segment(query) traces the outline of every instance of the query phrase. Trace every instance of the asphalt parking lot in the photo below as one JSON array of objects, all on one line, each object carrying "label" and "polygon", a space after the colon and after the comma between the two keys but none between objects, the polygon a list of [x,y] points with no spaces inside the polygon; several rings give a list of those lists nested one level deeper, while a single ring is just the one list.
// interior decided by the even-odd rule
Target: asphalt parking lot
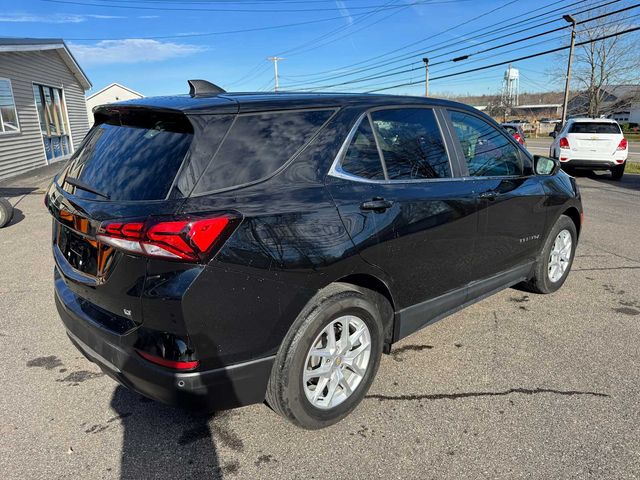
[{"label": "asphalt parking lot", "polygon": [[0,338],[3,367],[0,371],[0,479],[115,478],[252,478],[369,478],[638,478],[640,474],[640,256],[640,175],[626,175],[621,183],[599,176],[579,178],[587,220],[571,275],[561,291],[546,297],[509,289],[402,341],[389,356],[383,358],[377,379],[363,404],[347,419],[328,429],[312,432],[296,429],[261,404],[208,417],[196,416],[151,402],[116,385],[76,351],[67,339],[53,304],[52,277],[53,261],[49,252],[50,220],[37,191],[15,189],[9,193],[19,212],[11,225],[0,231]]}]

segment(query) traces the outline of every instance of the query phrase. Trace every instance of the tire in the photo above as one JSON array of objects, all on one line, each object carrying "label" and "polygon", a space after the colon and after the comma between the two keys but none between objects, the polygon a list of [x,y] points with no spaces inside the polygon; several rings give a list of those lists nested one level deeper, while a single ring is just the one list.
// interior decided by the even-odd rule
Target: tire
[{"label": "tire", "polygon": [[10,202],[4,198],[0,198],[0,228],[6,226],[11,220],[13,216],[14,210]]},{"label": "tire", "polygon": [[614,180],[618,181],[622,179],[624,174],[626,162],[622,164],[615,166],[611,168],[611,178]]},{"label": "tire", "polygon": [[[305,307],[288,332],[278,352],[271,374],[266,395],[266,402],[273,410],[296,425],[306,429],[320,429],[336,423],[348,415],[361,402],[368,390],[378,369],[384,340],[382,311],[384,315],[392,313],[391,305],[384,297],[375,292],[349,284],[334,283],[320,291]],[[312,346],[316,351],[329,352],[329,332],[333,331],[336,338],[336,349],[343,345],[342,331],[347,323],[354,341],[351,350],[330,358],[310,357]],[[355,322],[354,318],[367,328],[370,345],[369,354],[363,353],[357,356],[355,361],[349,357],[364,348],[366,336],[364,332],[356,340],[354,325],[347,322]],[[333,372],[324,376],[327,380],[313,377],[313,372],[322,367]],[[359,376],[346,363],[361,362],[357,367],[363,374]],[[354,386],[350,394],[344,386],[344,382]],[[311,397],[317,394],[318,398],[314,404]],[[305,372],[312,377],[302,380]],[[330,389],[334,383],[333,392],[330,399]],[[366,356],[366,366],[361,367]],[[316,366],[313,362],[323,362]],[[339,384],[337,378],[342,378]]]},{"label": "tire", "polygon": [[[555,292],[563,285],[571,269],[577,244],[577,231],[574,223],[567,215],[561,215],[551,230],[546,240],[540,256],[534,267],[534,272],[533,277],[524,285],[527,289],[535,293],[546,294]],[[567,262],[562,262],[558,255],[552,255],[556,241],[559,237],[561,232],[567,232],[571,239],[570,256]],[[552,268],[551,264],[553,261],[555,265],[567,263],[559,276],[559,271]]]}]

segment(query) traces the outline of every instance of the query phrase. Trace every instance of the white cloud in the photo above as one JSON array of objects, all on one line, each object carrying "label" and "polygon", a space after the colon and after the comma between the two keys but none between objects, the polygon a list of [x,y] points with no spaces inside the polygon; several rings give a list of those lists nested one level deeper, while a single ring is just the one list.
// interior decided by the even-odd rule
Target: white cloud
[{"label": "white cloud", "polygon": [[336,0],[335,3],[339,10],[340,15],[347,20],[348,24],[353,24],[353,18],[350,14],[348,9],[345,4],[342,0]]},{"label": "white cloud", "polygon": [[106,15],[76,14],[53,14],[49,15],[17,13],[7,13],[3,14],[0,14],[0,23],[52,23],[56,24],[79,23],[85,22],[92,19],[118,19],[127,18],[122,16]]},{"label": "white cloud", "polygon": [[205,48],[195,45],[164,42],[148,39],[125,39],[121,40],[105,40],[92,45],[70,43],[69,46],[81,65],[98,65],[124,63],[154,62],[201,52]]}]

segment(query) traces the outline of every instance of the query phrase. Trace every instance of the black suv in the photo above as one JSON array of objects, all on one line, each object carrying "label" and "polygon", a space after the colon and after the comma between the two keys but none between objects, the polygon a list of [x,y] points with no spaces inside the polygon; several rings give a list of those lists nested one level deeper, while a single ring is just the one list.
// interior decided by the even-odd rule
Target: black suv
[{"label": "black suv", "polygon": [[104,106],[95,111],[95,124],[64,170],[54,180],[44,200],[53,218],[55,302],[71,340],[86,357],[123,385],[159,401],[208,411],[262,402],[303,428],[319,428],[339,421],[359,404],[376,374],[381,354],[403,337],[489,295],[518,283],[537,293],[555,292],[565,281],[573,259],[583,214],[576,180],[559,170],[557,161],[531,155],[491,118],[463,104],[429,98],[351,94],[230,94],[204,82],[193,82],[191,95],[142,99]]}]

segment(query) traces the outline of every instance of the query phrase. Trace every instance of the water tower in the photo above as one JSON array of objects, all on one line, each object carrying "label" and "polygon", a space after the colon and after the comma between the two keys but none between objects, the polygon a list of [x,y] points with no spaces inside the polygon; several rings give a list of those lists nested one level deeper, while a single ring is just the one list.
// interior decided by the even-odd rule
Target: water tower
[{"label": "water tower", "polygon": [[510,106],[517,106],[519,102],[519,70],[510,66],[509,66],[505,72],[503,82],[503,104]]}]

